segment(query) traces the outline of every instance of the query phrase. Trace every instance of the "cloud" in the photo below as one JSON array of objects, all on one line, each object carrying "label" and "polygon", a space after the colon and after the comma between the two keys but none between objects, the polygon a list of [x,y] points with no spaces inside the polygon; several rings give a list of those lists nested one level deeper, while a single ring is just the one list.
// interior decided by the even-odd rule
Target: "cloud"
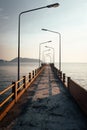
[{"label": "cloud", "polygon": [[5,20],[10,19],[8,18],[10,17],[6,16],[1,17]]},{"label": "cloud", "polygon": [[9,17],[4,15],[0,15],[0,20],[8,20],[9,18]]},{"label": "cloud", "polygon": [[3,8],[0,8],[0,19],[5,20],[7,20],[9,17],[7,15],[3,15]]},{"label": "cloud", "polygon": [[3,11],[3,8],[0,8],[0,12]]}]

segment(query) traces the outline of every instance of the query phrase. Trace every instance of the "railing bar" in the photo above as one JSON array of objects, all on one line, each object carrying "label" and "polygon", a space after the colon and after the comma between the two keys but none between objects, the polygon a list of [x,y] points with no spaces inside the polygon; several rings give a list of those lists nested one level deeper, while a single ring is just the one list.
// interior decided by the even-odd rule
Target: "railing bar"
[{"label": "railing bar", "polygon": [[27,83],[29,79],[26,79],[26,83]]},{"label": "railing bar", "polygon": [[4,94],[6,92],[14,86],[14,84],[10,85],[12,86],[9,86],[2,91],[1,90],[0,95]]},{"label": "railing bar", "polygon": [[26,81],[30,80],[28,79],[30,78],[26,78]]},{"label": "railing bar", "polygon": [[18,89],[17,87],[17,91],[19,91],[24,85],[23,83]]},{"label": "railing bar", "polygon": [[[39,69],[37,74],[36,74],[34,78],[31,78],[31,80],[29,83],[29,75],[27,76],[27,80],[25,80],[26,81],[26,85],[24,81],[24,80],[25,78],[24,79],[25,76],[18,81],[14,82],[14,84],[13,84],[1,92],[0,91],[0,95],[5,93],[7,91],[12,88],[12,90],[15,85],[16,85],[17,90],[15,91],[17,92],[22,88],[21,92],[20,92],[17,96],[17,99],[20,95],[20,93],[24,91],[25,91],[25,89],[29,87],[29,86],[34,80],[41,72],[44,68],[43,66],[42,69]],[[0,103],[0,107],[2,107],[5,103],[9,101],[9,99],[11,99],[15,94],[13,91],[12,94],[11,94],[5,99]],[[17,89],[18,84],[19,82],[20,84],[20,85]],[[12,102],[11,100],[10,104]],[[25,88],[24,86],[25,84]],[[31,75],[32,75],[32,74],[31,73]],[[23,82],[24,82],[24,83],[23,84]]]},{"label": "railing bar", "polygon": [[24,78],[19,79],[21,80],[16,81],[16,83],[17,83],[21,82]]},{"label": "railing bar", "polygon": [[0,105],[1,108],[11,97],[15,94],[13,93],[7,97]]}]

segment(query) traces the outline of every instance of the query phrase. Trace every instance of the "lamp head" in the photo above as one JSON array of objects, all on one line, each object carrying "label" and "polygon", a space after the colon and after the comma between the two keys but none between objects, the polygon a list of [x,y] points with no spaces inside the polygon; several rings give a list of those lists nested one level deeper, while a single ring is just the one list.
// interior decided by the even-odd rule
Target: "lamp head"
[{"label": "lamp head", "polygon": [[51,40],[47,42],[53,42]]},{"label": "lamp head", "polygon": [[54,8],[59,6],[59,3],[55,3],[53,4],[47,5],[47,8],[51,8],[54,7]]},{"label": "lamp head", "polygon": [[47,29],[46,29],[42,29],[40,30],[47,31]]},{"label": "lamp head", "polygon": [[48,48],[48,46],[44,46],[47,48]]}]

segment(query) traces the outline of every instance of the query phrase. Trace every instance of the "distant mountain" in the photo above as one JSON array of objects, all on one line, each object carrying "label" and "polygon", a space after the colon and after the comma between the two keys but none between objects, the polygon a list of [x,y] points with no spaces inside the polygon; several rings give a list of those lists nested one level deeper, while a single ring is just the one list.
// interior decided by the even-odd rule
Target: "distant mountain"
[{"label": "distant mountain", "polygon": [[[28,58],[20,58],[20,62],[39,62],[39,60],[38,59]],[[18,62],[18,58],[15,58],[10,61],[11,62]]]},{"label": "distant mountain", "polygon": [[7,62],[6,60],[0,59],[0,63]]}]

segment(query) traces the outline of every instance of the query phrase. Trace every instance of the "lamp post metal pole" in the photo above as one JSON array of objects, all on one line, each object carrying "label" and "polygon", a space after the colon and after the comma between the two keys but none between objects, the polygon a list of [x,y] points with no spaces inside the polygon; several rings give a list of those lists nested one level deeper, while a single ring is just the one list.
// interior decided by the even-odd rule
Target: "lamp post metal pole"
[{"label": "lamp post metal pole", "polygon": [[51,50],[49,49],[45,50],[43,52],[43,63],[45,61],[44,54],[46,52]]},{"label": "lamp post metal pole", "polygon": [[53,4],[52,4],[45,6],[33,9],[24,11],[19,14],[18,19],[18,81],[20,78],[20,21],[21,15],[26,13],[38,10],[46,8],[57,7],[59,6],[59,3],[55,3]]},{"label": "lamp post metal pole", "polygon": [[41,45],[44,44],[45,44],[53,41],[48,41],[46,42],[40,43],[39,46],[39,66],[40,68],[40,64],[41,56]]},{"label": "lamp post metal pole", "polygon": [[55,63],[55,52],[53,47],[46,46],[44,47],[49,48],[53,50],[53,63]]},{"label": "lamp post metal pole", "polygon": [[43,29],[41,30],[46,31],[58,34],[59,36],[59,69],[61,72],[61,34],[59,32],[53,31],[47,29]]},{"label": "lamp post metal pole", "polygon": [[45,54],[50,57],[50,64],[51,62],[51,56],[49,54]]}]

